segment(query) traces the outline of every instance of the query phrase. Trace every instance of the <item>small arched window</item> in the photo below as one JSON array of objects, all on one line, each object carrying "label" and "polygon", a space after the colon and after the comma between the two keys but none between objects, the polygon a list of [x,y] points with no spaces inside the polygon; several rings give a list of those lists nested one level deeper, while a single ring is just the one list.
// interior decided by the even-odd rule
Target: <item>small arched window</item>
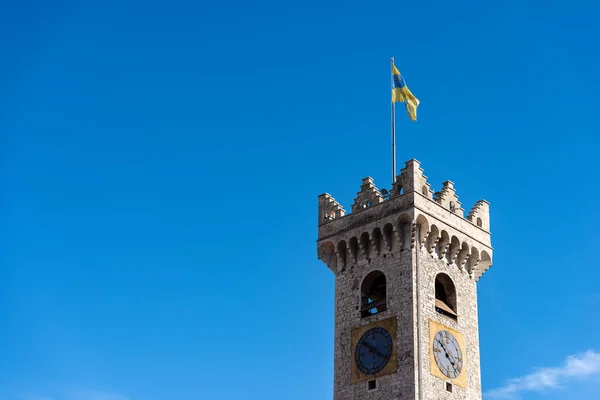
[{"label": "small arched window", "polygon": [[373,271],[365,277],[361,286],[361,318],[376,314],[386,310],[386,277],[381,271]]},{"label": "small arched window", "polygon": [[457,319],[457,298],[455,285],[449,276],[443,273],[439,273],[435,279],[435,308],[436,312],[454,319]]},{"label": "small arched window", "polygon": [[478,217],[476,221],[476,223],[478,227],[482,227],[482,222],[481,218]]}]

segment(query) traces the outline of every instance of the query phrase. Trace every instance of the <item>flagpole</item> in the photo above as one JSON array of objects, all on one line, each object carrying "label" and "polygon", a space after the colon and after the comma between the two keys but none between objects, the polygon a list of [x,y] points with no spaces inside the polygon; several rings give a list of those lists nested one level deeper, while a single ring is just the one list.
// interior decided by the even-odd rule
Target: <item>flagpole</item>
[{"label": "flagpole", "polygon": [[[392,182],[396,184],[396,152],[395,117],[395,106],[392,97],[391,106],[391,124],[392,146]],[[393,91],[393,75],[394,57],[391,57],[391,86]]]}]

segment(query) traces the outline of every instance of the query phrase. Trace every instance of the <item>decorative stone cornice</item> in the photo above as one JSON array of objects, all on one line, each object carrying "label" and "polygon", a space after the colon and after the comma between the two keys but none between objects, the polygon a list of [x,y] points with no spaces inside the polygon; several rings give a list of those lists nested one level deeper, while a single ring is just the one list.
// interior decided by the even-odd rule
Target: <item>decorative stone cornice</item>
[{"label": "decorative stone cornice", "polygon": [[319,218],[318,255],[334,272],[343,271],[346,266],[367,261],[375,257],[383,257],[415,246],[417,233],[416,224],[420,225],[420,244],[429,254],[445,260],[447,264],[467,273],[476,281],[492,264],[492,252],[489,233],[489,203],[484,200],[478,201],[470,211],[466,220],[452,181],[445,181],[441,190],[433,195],[419,162],[415,159],[407,161],[388,198],[383,196],[370,177],[364,178],[352,206],[352,213],[347,214],[338,202],[327,193],[319,195]]}]

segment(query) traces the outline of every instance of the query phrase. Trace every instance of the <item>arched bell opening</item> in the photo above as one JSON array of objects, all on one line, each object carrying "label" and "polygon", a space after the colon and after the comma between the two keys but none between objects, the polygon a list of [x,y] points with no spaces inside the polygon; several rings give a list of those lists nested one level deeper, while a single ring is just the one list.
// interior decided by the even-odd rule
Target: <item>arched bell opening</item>
[{"label": "arched bell opening", "polygon": [[435,311],[453,319],[457,319],[457,298],[455,285],[450,277],[444,273],[439,273],[435,279]]},{"label": "arched bell opening", "polygon": [[361,318],[367,317],[385,311],[387,308],[387,301],[386,297],[387,293],[386,282],[386,278],[382,271],[371,271],[364,279],[361,286]]}]

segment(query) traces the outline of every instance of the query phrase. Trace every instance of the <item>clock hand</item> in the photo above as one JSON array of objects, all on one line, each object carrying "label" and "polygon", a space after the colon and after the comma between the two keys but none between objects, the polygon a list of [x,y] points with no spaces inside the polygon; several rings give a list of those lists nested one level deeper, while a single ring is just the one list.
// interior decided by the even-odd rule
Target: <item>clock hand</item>
[{"label": "clock hand", "polygon": [[369,348],[370,349],[372,353],[374,353],[380,357],[385,359],[386,357],[385,355],[380,352],[373,346],[365,342],[364,341],[365,346]]},{"label": "clock hand", "polygon": [[362,344],[370,350],[370,352],[374,352],[374,350],[373,346],[372,346],[366,342],[362,342],[364,343]]},{"label": "clock hand", "polygon": [[447,358],[449,358],[449,356],[450,352],[446,349],[443,343],[439,339],[438,341],[441,345],[444,351]]},{"label": "clock hand", "polygon": [[448,354],[446,354],[446,356],[448,360],[452,366],[456,373],[457,372],[458,374],[458,371],[456,367],[454,362],[449,358]]},{"label": "clock hand", "polygon": [[386,357],[385,355],[377,350],[374,350],[375,354],[382,358],[383,359],[387,358]]},{"label": "clock hand", "polygon": [[446,355],[448,358],[448,352],[445,347],[443,343],[443,342],[438,339],[436,339],[440,344]]},{"label": "clock hand", "polygon": [[455,365],[455,364],[450,358],[449,354],[444,345],[443,342],[437,339],[436,339],[440,344],[442,347],[445,353],[445,355],[448,360],[452,366],[456,373],[458,373],[458,371]]}]

